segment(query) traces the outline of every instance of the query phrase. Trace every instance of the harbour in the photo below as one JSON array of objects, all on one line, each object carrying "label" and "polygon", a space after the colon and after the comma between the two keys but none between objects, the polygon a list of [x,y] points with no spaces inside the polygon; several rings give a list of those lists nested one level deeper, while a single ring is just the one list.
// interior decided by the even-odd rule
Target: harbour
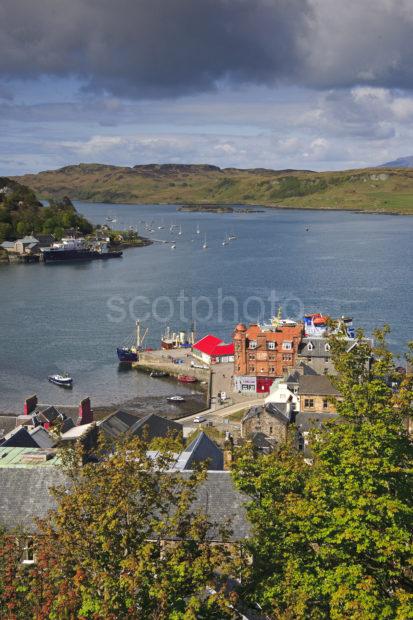
[{"label": "harbour", "polygon": [[[149,377],[149,373],[119,367],[115,349],[134,332],[136,319],[148,327],[147,346],[157,348],[167,325],[190,330],[191,322],[196,317],[197,338],[212,332],[227,342],[237,319],[254,321],[270,317],[270,294],[275,291],[275,312],[281,304],[287,316],[317,310],[337,316],[349,314],[369,332],[385,323],[391,324],[390,345],[399,353],[413,332],[413,301],[408,289],[413,261],[412,239],[413,223],[412,218],[354,213],[263,209],[260,213],[211,213],[179,212],[175,205],[112,205],[109,212],[116,214],[116,227],[126,230],[133,225],[145,236],[144,222],[153,222],[154,233],[148,235],[165,242],[125,250],[121,260],[80,262],[76,264],[60,264],[50,269],[41,264],[0,266],[0,292],[8,291],[8,295],[0,294],[1,333],[0,382],[0,411],[17,412],[23,399],[32,393],[38,393],[43,402],[55,402],[57,388],[47,381],[48,375],[67,372],[74,378],[73,388],[59,395],[65,405],[74,406],[84,395],[90,395],[95,406],[113,405],[154,398],[160,410],[166,406],[166,397],[176,394],[190,394],[198,389],[167,379]],[[109,206],[77,202],[76,208],[95,224],[105,224]],[[232,233],[238,238],[222,246],[223,237]],[[175,235],[170,232],[170,221],[179,225]],[[176,249],[171,253],[171,241],[175,241]],[[205,403],[204,394],[194,395]],[[202,248],[206,234],[208,249]],[[263,309],[256,298],[263,300]]]}]

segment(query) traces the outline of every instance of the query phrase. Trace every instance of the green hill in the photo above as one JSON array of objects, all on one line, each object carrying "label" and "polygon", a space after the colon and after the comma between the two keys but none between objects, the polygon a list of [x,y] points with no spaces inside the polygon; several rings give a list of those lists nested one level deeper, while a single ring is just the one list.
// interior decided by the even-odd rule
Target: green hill
[{"label": "green hill", "polygon": [[125,167],[96,164],[80,164],[59,169],[14,178],[28,186],[43,198],[60,198],[67,194],[73,199],[97,202],[122,203],[232,204],[261,205],[280,207],[331,209],[344,209],[407,214],[413,214],[413,170],[376,168],[320,173],[305,171],[220,168],[208,165],[153,164]]}]

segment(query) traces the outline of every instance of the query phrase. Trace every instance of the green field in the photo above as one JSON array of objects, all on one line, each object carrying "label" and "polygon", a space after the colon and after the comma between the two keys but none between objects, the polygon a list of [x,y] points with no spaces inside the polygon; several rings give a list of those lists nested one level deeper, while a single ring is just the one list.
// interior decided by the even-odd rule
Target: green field
[{"label": "green field", "polygon": [[138,203],[215,204],[236,204],[315,209],[343,209],[404,214],[413,214],[413,169],[361,169],[338,172],[276,171],[261,169],[242,170],[231,168],[223,169],[206,165],[181,165],[176,164],[136,166],[131,168],[96,164],[81,164],[15,178],[35,191],[41,198],[62,197],[66,195],[73,199],[95,202],[120,203]]}]

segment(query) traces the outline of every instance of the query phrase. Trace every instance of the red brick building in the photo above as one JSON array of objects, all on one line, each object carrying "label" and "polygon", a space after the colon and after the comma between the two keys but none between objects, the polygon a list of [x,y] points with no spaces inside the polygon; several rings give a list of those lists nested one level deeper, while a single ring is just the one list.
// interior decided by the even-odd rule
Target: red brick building
[{"label": "red brick building", "polygon": [[248,328],[243,324],[238,324],[233,335],[234,345],[234,375],[235,389],[242,391],[253,391],[261,393],[268,392],[275,378],[284,376],[292,370],[296,363],[299,346],[303,336],[303,324],[285,324],[281,322],[275,325],[263,327],[257,324],[252,324]]}]

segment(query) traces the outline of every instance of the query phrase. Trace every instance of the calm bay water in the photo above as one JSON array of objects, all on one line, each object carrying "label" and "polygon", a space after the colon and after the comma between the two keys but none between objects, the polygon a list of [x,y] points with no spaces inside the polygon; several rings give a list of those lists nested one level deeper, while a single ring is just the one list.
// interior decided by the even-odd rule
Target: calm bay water
[{"label": "calm bay water", "polygon": [[[228,340],[236,320],[265,320],[281,305],[290,317],[306,311],[320,311],[334,315],[350,314],[367,332],[387,322],[392,325],[391,346],[396,351],[402,351],[405,342],[413,337],[413,295],[411,281],[413,262],[413,218],[353,213],[265,209],[262,213],[230,214],[180,213],[172,206],[87,204],[77,202],[76,207],[94,223],[104,223],[107,215],[117,218],[116,228],[135,226],[145,235],[142,221],[153,221],[154,239],[177,240],[175,251],[167,243],[126,250],[123,259],[80,264],[0,266],[0,411],[19,411],[24,397],[36,392],[40,400],[66,404],[77,404],[80,397],[90,395],[95,405],[121,402],[137,396],[170,394],[184,389],[170,382],[154,380],[135,372],[120,372],[115,348],[133,334],[135,319],[140,318],[149,329],[147,344],[156,347],[167,322],[174,329],[189,327],[192,318],[197,318],[198,336],[211,332]],[[75,388],[70,392],[64,392],[47,382],[47,374],[66,370],[75,378]],[[168,232],[171,222],[182,226],[182,236]],[[237,239],[224,246],[222,242],[228,233],[235,233]],[[206,234],[208,250],[201,249]],[[198,236],[195,231],[198,223],[202,232]]]}]

